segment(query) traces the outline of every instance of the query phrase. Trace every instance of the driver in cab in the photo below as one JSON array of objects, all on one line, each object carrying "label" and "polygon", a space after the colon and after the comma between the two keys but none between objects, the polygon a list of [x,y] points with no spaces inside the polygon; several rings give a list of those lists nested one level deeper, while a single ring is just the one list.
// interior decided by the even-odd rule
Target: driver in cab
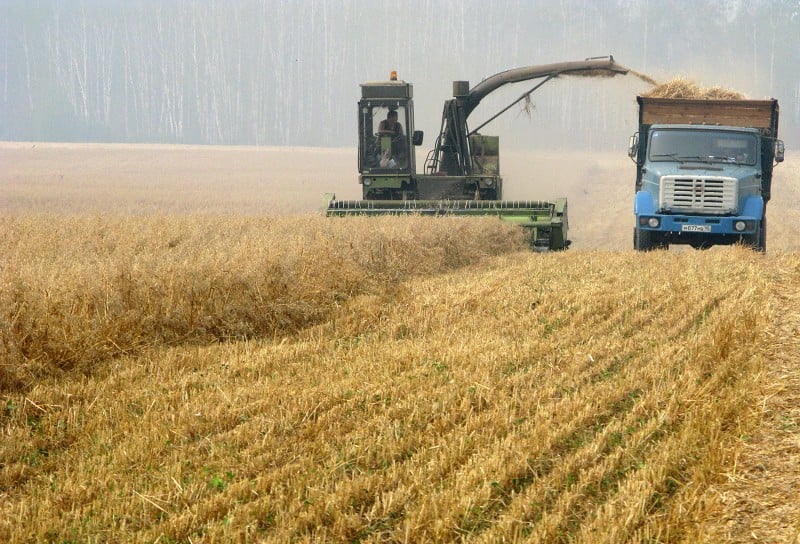
[{"label": "driver in cab", "polygon": [[404,155],[404,150],[402,137],[403,133],[402,125],[397,121],[399,113],[395,110],[389,110],[385,119],[378,124],[378,138],[381,140],[389,140],[389,142],[381,142],[381,146],[382,150],[379,156],[379,165],[383,168],[396,168],[405,164]]},{"label": "driver in cab", "polygon": [[398,117],[398,114],[396,110],[391,110],[387,113],[387,117],[379,123],[378,130],[378,135],[388,135],[394,137],[402,136],[403,132],[402,125],[397,121]]}]

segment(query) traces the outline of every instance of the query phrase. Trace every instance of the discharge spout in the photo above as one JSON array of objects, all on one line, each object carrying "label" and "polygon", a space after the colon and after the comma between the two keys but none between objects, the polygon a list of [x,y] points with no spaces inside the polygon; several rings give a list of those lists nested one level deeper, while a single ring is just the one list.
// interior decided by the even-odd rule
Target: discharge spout
[{"label": "discharge spout", "polygon": [[509,70],[496,74],[485,79],[473,87],[466,96],[465,117],[469,115],[479,104],[483,98],[505,84],[525,81],[545,77],[549,79],[561,75],[568,75],[598,77],[610,77],[627,74],[629,69],[616,63],[612,56],[598,58],[592,58],[581,61],[574,61],[524,67]]}]

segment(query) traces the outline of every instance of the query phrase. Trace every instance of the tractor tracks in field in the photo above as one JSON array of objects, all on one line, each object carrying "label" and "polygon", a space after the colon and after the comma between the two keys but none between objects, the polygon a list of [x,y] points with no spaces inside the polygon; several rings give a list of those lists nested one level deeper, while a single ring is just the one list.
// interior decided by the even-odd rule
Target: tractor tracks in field
[{"label": "tractor tracks in field", "polygon": [[795,256],[782,264],[780,258],[774,272],[775,278],[769,300],[764,302],[770,306],[772,321],[765,335],[766,375],[767,388],[757,407],[761,415],[761,424],[751,436],[742,437],[742,448],[731,471],[726,474],[727,481],[715,489],[723,506],[722,519],[716,521],[717,525],[711,532],[711,541],[800,544],[800,504],[797,500],[797,491],[800,487],[800,266]]}]

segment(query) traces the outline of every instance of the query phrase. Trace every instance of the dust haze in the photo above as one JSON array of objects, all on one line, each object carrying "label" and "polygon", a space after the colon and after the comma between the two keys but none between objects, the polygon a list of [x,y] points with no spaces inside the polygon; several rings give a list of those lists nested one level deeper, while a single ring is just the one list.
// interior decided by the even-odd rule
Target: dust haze
[{"label": "dust haze", "polygon": [[[632,71],[622,78],[560,77],[547,82],[480,132],[500,137],[500,165],[507,199],[568,197],[571,240],[575,249],[607,248],[622,249],[631,247],[634,166],[626,156],[628,137],[638,129],[635,96],[675,77],[736,90],[750,98],[776,97],[781,104],[780,135],[788,149],[786,162],[776,168],[768,215],[783,218],[769,223],[770,250],[795,249],[799,244],[787,226],[798,223],[798,167],[793,151],[800,141],[800,2],[783,0],[668,2],[622,0],[496,3],[456,0],[412,0],[401,5],[391,0],[210,1],[84,0],[6,0],[0,7],[0,141],[0,213],[233,213],[238,214],[315,213],[328,191],[346,199],[360,198],[356,152],[358,83],[385,79],[391,69],[414,85],[415,126],[426,134],[418,154],[431,149],[441,126],[442,103],[451,97],[453,80],[468,80],[473,87],[488,76],[516,67],[569,61],[609,54]],[[468,121],[475,128],[532,88],[524,83],[505,86],[484,99]]]},{"label": "dust haze", "polygon": [[[0,185],[3,189],[0,213],[20,215],[41,214],[209,214],[264,215],[321,213],[324,193],[332,192],[342,199],[361,199],[361,188],[357,180],[357,151],[353,148],[294,148],[286,147],[4,143],[0,145]],[[568,198],[569,231],[573,250],[631,250],[632,242],[635,167],[625,154],[582,151],[507,152],[500,158],[506,200]],[[800,250],[800,239],[792,227],[800,222],[800,167],[796,158],[790,156],[774,170],[773,196],[768,206],[769,226],[769,252]]]},{"label": "dust haze", "polygon": [[[361,82],[385,79],[391,70],[414,85],[417,128],[431,141],[438,132],[443,101],[452,96],[452,81],[465,79],[473,86],[489,76],[508,69],[610,55],[632,71],[627,77],[609,79],[560,77],[532,93],[530,102],[513,109],[486,127],[485,133],[501,135],[503,149],[588,149],[624,152],[627,138],[636,128],[636,94],[679,75],[703,85],[733,88],[752,98],[777,98],[782,105],[781,134],[790,149],[800,141],[800,2],[781,0],[705,0],[669,2],[626,0],[574,0],[488,3],[475,0],[298,0],[190,0],[155,2],[148,0],[4,0],[0,5],[0,140],[340,147],[356,145],[355,108]],[[532,87],[521,82],[486,97],[469,121],[474,128]]]}]

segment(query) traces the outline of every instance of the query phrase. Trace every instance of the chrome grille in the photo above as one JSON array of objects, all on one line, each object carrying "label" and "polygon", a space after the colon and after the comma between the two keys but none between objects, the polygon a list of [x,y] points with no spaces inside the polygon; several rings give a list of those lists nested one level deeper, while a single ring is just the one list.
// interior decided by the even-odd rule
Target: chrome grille
[{"label": "chrome grille", "polygon": [[737,212],[738,183],[735,178],[715,176],[692,177],[680,176],[665,176],[661,178],[660,197],[661,209],[667,211],[698,212],[722,214]]}]

